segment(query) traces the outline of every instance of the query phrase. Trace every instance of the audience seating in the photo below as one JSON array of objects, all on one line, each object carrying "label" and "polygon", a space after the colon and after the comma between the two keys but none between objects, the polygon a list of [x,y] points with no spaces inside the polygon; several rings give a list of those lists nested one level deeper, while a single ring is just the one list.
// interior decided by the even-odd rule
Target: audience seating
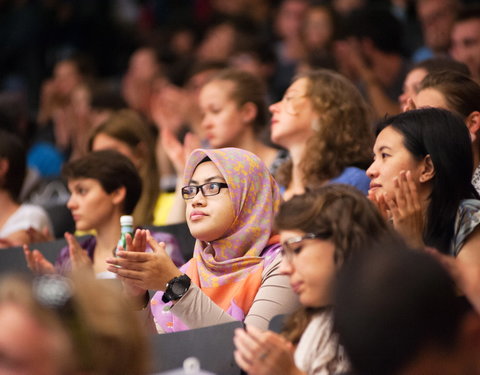
[{"label": "audience seating", "polygon": [[[29,272],[24,255],[22,247],[12,247],[0,250],[0,273],[13,272]],[[31,250],[36,249],[40,250],[45,257],[50,261],[54,263],[61,249],[66,246],[66,240],[63,238],[52,241],[38,243],[29,245]],[[77,238],[80,242],[87,236],[84,236]]]},{"label": "audience seating", "polygon": [[227,375],[240,375],[240,369],[236,364],[233,355],[234,349],[233,338],[235,329],[244,327],[241,321],[227,323],[213,326],[185,331],[173,333],[152,335],[151,339],[154,364],[154,372],[162,372],[175,369],[182,368],[183,362],[187,357],[195,357],[199,360],[202,369],[216,374]]},{"label": "audience seating", "polygon": [[269,324],[269,325],[268,329],[272,331],[277,333],[281,333],[283,329],[285,321],[285,320],[288,316],[284,314],[280,314],[282,315],[277,315],[272,318]]},{"label": "audience seating", "polygon": [[181,223],[161,226],[145,226],[145,229],[148,229],[152,231],[161,231],[169,233],[175,236],[177,240],[184,258],[186,262],[187,261],[192,258],[194,246],[195,246],[195,238],[191,234],[186,222]]},{"label": "audience seating", "polygon": [[70,211],[65,204],[59,204],[48,205],[43,207],[47,213],[52,224],[53,230],[53,234],[55,238],[63,238],[65,232],[73,233],[75,230],[75,223],[72,216]]}]

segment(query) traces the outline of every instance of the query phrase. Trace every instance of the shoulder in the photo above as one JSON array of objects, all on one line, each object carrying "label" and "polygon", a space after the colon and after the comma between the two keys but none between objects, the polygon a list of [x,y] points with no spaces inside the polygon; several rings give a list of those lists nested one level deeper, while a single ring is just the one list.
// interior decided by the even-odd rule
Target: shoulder
[{"label": "shoulder", "polygon": [[15,214],[19,216],[31,217],[32,216],[43,217],[48,218],[48,216],[45,210],[41,207],[36,205],[28,204],[22,204],[19,208]]},{"label": "shoulder", "polygon": [[369,177],[366,175],[366,171],[362,169],[355,167],[346,167],[340,175],[330,180],[331,183],[341,183],[350,185],[355,187],[363,192],[367,194],[369,189],[370,181]]},{"label": "shoulder", "polygon": [[478,227],[480,223],[480,200],[472,199],[461,200],[457,213],[455,224],[454,237],[452,243],[452,255],[457,256],[468,238]]},{"label": "shoulder", "polygon": [[9,218],[5,224],[2,228],[2,235],[5,236],[11,233],[22,230],[27,230],[30,226],[37,230],[41,230],[45,227],[51,228],[51,224],[48,216],[44,209],[39,206],[32,205],[28,204],[22,204]]}]

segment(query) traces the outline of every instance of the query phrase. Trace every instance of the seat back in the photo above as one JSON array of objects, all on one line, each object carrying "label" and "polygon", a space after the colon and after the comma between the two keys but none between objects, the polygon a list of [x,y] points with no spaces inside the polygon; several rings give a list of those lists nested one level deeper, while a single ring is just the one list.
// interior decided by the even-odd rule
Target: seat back
[{"label": "seat back", "polygon": [[190,231],[186,222],[161,226],[145,226],[145,229],[148,229],[152,231],[157,231],[169,233],[176,237],[182,253],[184,260],[187,261],[191,259],[193,255],[193,251],[195,244],[195,238],[191,235]]},{"label": "seat back", "polygon": [[[22,247],[12,247],[0,250],[0,273],[13,272],[30,272],[27,266]],[[55,263],[61,249],[67,245],[66,240],[63,238],[52,241],[30,244],[29,246],[31,250],[38,249],[50,262]],[[83,236],[76,238],[80,242],[88,236]]]},{"label": "seat back", "polygon": [[283,329],[286,320],[288,316],[284,314],[280,314],[273,317],[269,323],[269,325],[268,329],[272,331],[277,333],[281,333]]},{"label": "seat back", "polygon": [[233,338],[235,329],[243,327],[240,321],[233,322],[207,327],[172,333],[154,335],[151,337],[152,351],[154,362],[154,372],[162,372],[175,369],[182,368],[183,362],[187,357],[194,357],[199,360],[202,369],[216,374],[229,375],[240,375],[240,368],[236,365],[233,354],[234,350]]}]

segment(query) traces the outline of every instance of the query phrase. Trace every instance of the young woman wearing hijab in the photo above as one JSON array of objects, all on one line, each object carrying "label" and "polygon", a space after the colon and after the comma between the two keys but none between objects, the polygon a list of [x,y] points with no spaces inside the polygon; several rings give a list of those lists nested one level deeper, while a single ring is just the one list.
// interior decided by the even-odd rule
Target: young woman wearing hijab
[{"label": "young woman wearing hijab", "polygon": [[[119,257],[107,260],[111,265],[108,269],[118,275],[127,285],[130,296],[144,297],[147,289],[159,290],[151,301],[151,309],[159,332],[171,332],[189,328],[195,328],[238,320],[265,330],[271,318],[276,315],[292,312],[298,304],[285,275],[281,275],[278,268],[281,261],[279,238],[273,235],[272,223],[280,203],[279,188],[264,163],[256,156],[248,151],[232,148],[213,150],[196,149],[188,160],[184,176],[183,197],[187,202],[186,215],[191,234],[197,239],[193,258],[178,270],[165,253],[163,245],[155,242],[147,232],[136,231],[134,243],[128,247],[135,251],[119,252]],[[147,242],[154,250],[153,254],[143,252]],[[172,305],[168,312],[164,310],[165,304]]]}]

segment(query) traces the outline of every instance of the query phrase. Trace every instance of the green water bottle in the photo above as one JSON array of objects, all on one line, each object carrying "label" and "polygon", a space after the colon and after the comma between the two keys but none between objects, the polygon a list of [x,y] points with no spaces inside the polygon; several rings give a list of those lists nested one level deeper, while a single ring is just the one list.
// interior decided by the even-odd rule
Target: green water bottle
[{"label": "green water bottle", "polygon": [[125,251],[127,246],[126,239],[126,234],[129,233],[132,237],[133,239],[133,217],[130,215],[124,215],[120,217],[121,233],[121,235],[116,247],[115,252],[115,257],[117,254],[117,250],[118,252],[121,246]]}]

